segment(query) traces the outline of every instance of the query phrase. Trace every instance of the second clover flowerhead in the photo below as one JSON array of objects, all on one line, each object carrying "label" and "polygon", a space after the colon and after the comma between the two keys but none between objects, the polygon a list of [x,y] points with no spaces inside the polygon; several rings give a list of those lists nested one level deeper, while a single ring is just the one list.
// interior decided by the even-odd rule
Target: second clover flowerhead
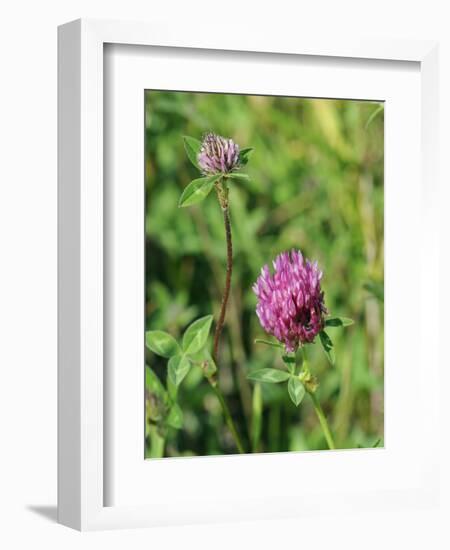
[{"label": "second clover flowerhead", "polygon": [[222,137],[213,133],[209,133],[204,136],[197,159],[199,167],[204,175],[210,175],[220,173],[226,174],[231,172],[239,166],[240,158],[239,159],[240,147],[231,139]]},{"label": "second clover flowerhead", "polygon": [[292,352],[298,349],[299,345],[313,342],[316,336],[324,327],[324,315],[327,311],[324,304],[324,295],[320,285],[322,274],[315,262],[304,259],[300,251],[293,250],[279,254],[273,263],[275,273],[271,275],[269,268],[266,264],[253,287],[258,300],[256,312],[263,328],[285,345],[286,351]]},{"label": "second clover flowerhead", "polygon": [[249,147],[241,149],[231,138],[225,138],[213,133],[207,133],[202,141],[190,136],[183,136],[184,146],[188,159],[201,173],[201,177],[192,180],[184,189],[179,201],[179,207],[186,207],[203,201],[215,187],[222,210],[228,209],[228,183],[231,181],[239,183],[245,183],[249,181],[249,176],[239,170],[248,163],[253,148]]}]

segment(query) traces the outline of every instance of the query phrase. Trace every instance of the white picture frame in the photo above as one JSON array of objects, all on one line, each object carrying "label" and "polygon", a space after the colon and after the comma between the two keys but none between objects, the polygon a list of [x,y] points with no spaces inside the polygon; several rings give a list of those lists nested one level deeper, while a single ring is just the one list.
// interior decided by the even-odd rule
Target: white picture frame
[{"label": "white picture frame", "polygon": [[[392,70],[393,81],[400,62],[416,64],[417,73],[411,81],[411,94],[417,93],[411,106],[408,136],[420,174],[408,174],[412,185],[400,217],[412,234],[402,235],[401,224],[386,229],[397,235],[397,247],[403,243],[406,257],[397,264],[400,273],[407,274],[407,260],[413,248],[420,256],[416,281],[419,286],[420,320],[438,315],[437,284],[426,291],[437,298],[424,300],[425,281],[437,280],[437,249],[435,208],[437,132],[437,46],[434,42],[311,38],[306,36],[270,39],[255,32],[218,33],[205,31],[201,38],[194,37],[180,24],[167,29],[156,24],[87,20],[79,20],[59,27],[58,39],[59,132],[58,265],[59,273],[58,432],[58,516],[60,523],[82,530],[118,528],[294,516],[337,508],[342,512],[356,508],[371,510],[404,506],[427,506],[437,498],[437,453],[433,442],[437,413],[438,350],[436,336],[425,321],[418,322],[417,342],[428,342],[426,372],[415,363],[405,386],[421,406],[421,421],[428,426],[427,446],[406,462],[410,447],[395,439],[384,463],[383,450],[354,459],[359,450],[342,453],[302,453],[309,467],[322,468],[323,477],[303,490],[295,486],[278,494],[274,488],[260,492],[251,472],[256,468],[270,468],[279,464],[283,469],[296,468],[300,454],[288,453],[250,457],[220,457],[181,460],[171,467],[169,461],[156,461],[149,475],[166,476],[181,480],[187,467],[210,480],[215,471],[233,472],[242,488],[227,494],[225,485],[214,494],[206,483],[192,496],[193,486],[172,482],[169,501],[160,487],[156,506],[139,497],[139,486],[146,475],[136,467],[138,447],[132,447],[133,456],[118,456],[123,445],[108,445],[110,431],[120,438],[105,418],[115,406],[114,389],[105,383],[104,373],[115,361],[105,362],[105,253],[104,246],[111,226],[105,222],[105,208],[110,208],[104,194],[104,139],[105,86],[114,84],[114,80],[105,80],[105,45],[146,46],[150,48],[168,48],[176,63],[177,52],[213,60],[218,51],[229,52],[228,63],[246,52],[248,63],[258,54],[260,62],[288,63],[308,57],[309,63],[332,61],[335,67],[350,62],[353,71],[364,71],[365,63],[380,61],[380,82],[390,80],[384,69]],[[357,491],[358,465],[364,459],[366,468],[385,468],[390,472]],[[339,466],[341,478],[344,473],[355,473],[355,485],[330,481]],[[398,364],[405,369],[415,357],[406,350],[399,356]],[[178,70],[177,81],[170,84],[179,89],[186,89],[186,74]],[[130,169],[130,155],[124,150],[123,164],[113,169]],[[413,401],[402,395],[403,405],[413,413]],[[405,473],[402,483],[396,484],[395,473]],[[396,302],[398,310],[408,309],[407,303]],[[118,474],[111,462],[125,465]],[[394,144],[395,139],[386,142],[386,155]],[[401,207],[399,195],[390,206]],[[125,82],[137,82],[130,73]],[[120,213],[126,220],[131,215],[124,210]],[[132,401],[130,392],[120,399]],[[148,83],[140,80],[136,85],[148,87]],[[399,91],[407,82],[399,79]],[[128,59],[122,70],[133,65]],[[412,227],[413,219],[418,219],[416,229]],[[133,474],[133,479],[126,477],[127,471]],[[139,386],[129,386],[132,393]],[[386,428],[389,434],[389,411]],[[405,330],[399,336],[406,339]]]}]

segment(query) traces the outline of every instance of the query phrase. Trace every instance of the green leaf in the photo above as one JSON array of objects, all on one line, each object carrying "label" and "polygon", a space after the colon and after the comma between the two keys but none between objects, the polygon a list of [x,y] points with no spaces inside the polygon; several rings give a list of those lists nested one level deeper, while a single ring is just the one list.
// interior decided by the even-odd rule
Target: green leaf
[{"label": "green leaf", "polygon": [[191,364],[188,358],[184,355],[176,355],[171,357],[168,363],[168,375],[169,379],[175,386],[179,386],[182,381],[190,370]]},{"label": "green leaf", "polygon": [[242,165],[246,165],[253,151],[253,148],[249,148],[244,148],[240,150],[239,157],[239,163]]},{"label": "green leaf", "polygon": [[303,385],[300,380],[296,377],[290,377],[288,384],[288,389],[289,395],[293,403],[297,406],[300,404],[305,394],[305,389]]},{"label": "green leaf", "polygon": [[178,429],[182,428],[183,424],[183,413],[181,409],[177,403],[175,403],[170,410],[170,411],[166,420],[167,424],[172,427],[176,429]]},{"label": "green leaf", "polygon": [[250,179],[248,175],[248,174],[237,172],[232,172],[227,175],[227,177],[230,179],[239,182],[248,182]]},{"label": "green leaf", "polygon": [[333,318],[330,318],[325,321],[325,326],[332,327],[345,327],[354,324],[354,322],[352,319],[343,317],[337,317]]},{"label": "green leaf", "polygon": [[145,387],[149,392],[162,398],[164,398],[166,394],[165,388],[154,371],[146,364],[145,373]]},{"label": "green leaf", "polygon": [[262,339],[255,339],[254,342],[256,344],[262,344],[278,348],[282,349],[284,348],[283,345],[279,344],[279,343]]},{"label": "green leaf", "polygon": [[214,182],[221,176],[217,175],[211,175],[213,176],[204,177],[196,179],[190,182],[185,188],[180,198],[178,206],[180,207],[184,207],[201,202],[206,198],[211,191],[214,185]]},{"label": "green leaf", "polygon": [[156,354],[163,357],[169,358],[180,352],[180,347],[174,338],[169,334],[163,331],[157,330],[153,331],[146,331],[146,344],[148,348]]},{"label": "green leaf", "polygon": [[253,371],[248,374],[247,378],[254,381],[272,383],[277,383],[285,381],[291,376],[288,372],[277,369],[271,368],[264,368],[262,369],[257,369]]},{"label": "green leaf", "polygon": [[382,442],[382,439],[380,438],[371,446],[374,448],[375,448],[379,447]]},{"label": "green leaf", "polygon": [[333,366],[335,363],[335,356],[333,346],[333,342],[325,331],[321,331],[319,334],[320,339],[322,346],[329,361]]},{"label": "green leaf", "polygon": [[187,136],[183,136],[184,147],[187,155],[189,159],[195,167],[199,168],[197,159],[201,148],[201,142],[193,137]]},{"label": "green leaf", "polygon": [[208,315],[193,322],[186,330],[183,336],[182,346],[185,354],[194,354],[201,350],[205,345],[207,341],[213,318],[213,315]]}]

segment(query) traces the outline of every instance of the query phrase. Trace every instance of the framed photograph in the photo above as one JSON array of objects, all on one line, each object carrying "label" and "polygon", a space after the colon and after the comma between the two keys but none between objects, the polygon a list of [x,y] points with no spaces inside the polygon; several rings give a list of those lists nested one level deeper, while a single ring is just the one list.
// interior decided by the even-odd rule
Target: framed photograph
[{"label": "framed photograph", "polygon": [[438,382],[437,336],[429,321],[438,316],[437,259],[432,244],[436,236],[437,46],[433,42],[266,37],[253,33],[207,33],[194,39],[181,26],[174,30],[151,24],[81,20],[59,27],[59,346],[58,511],[60,523],[82,530],[286,517],[357,509],[370,511],[431,506],[437,498],[436,401]]}]

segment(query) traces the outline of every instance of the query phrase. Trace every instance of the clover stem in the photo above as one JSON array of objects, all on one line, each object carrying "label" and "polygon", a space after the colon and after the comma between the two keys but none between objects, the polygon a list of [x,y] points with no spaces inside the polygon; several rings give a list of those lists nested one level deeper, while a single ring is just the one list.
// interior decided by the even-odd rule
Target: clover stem
[{"label": "clover stem", "polygon": [[303,359],[302,364],[302,370],[305,376],[304,383],[306,392],[310,395],[314,409],[319,420],[325,439],[330,450],[335,450],[335,444],[325,415],[316,394],[317,386],[317,379],[311,376],[308,366],[305,347],[303,345],[301,349]]},{"label": "clover stem", "polygon": [[210,383],[213,390],[221,405],[222,409],[225,419],[227,425],[232,435],[239,453],[244,454],[245,452],[240,438],[232,418],[230,411],[222,393],[219,388],[216,381],[214,384],[210,379]]},{"label": "clover stem", "polygon": [[[227,258],[225,285],[220,309],[219,318],[216,324],[214,336],[212,357],[217,366],[218,363],[218,355],[220,338],[224,323],[231,287],[231,282],[233,263],[233,255],[231,225],[229,211],[228,194],[229,192],[226,180],[223,178],[217,181],[215,185],[219,203],[222,210],[224,222],[226,240]],[[223,395],[218,386],[218,382],[212,378],[208,378],[212,388],[221,405],[226,423],[232,435],[238,450],[241,454],[245,452],[228,406]]]},{"label": "clover stem", "polygon": [[315,411],[317,415],[325,438],[329,449],[334,450],[335,446],[333,438],[330,431],[328,423],[322,408],[318,400],[315,392],[311,392],[307,390],[307,392],[310,396],[312,400]]},{"label": "clover stem", "polygon": [[216,186],[220,205],[222,209],[224,221],[226,239],[227,255],[227,260],[225,286],[222,299],[219,317],[215,330],[213,348],[213,358],[216,363],[218,359],[219,343],[221,334],[225,320],[226,310],[229,298],[231,287],[231,281],[233,265],[233,257],[232,238],[230,218],[229,214],[228,195],[228,190],[225,182],[223,189],[220,182]]},{"label": "clover stem", "polygon": [[150,444],[150,458],[161,458],[164,456],[165,438],[158,433],[157,427],[151,425],[149,430]]}]

